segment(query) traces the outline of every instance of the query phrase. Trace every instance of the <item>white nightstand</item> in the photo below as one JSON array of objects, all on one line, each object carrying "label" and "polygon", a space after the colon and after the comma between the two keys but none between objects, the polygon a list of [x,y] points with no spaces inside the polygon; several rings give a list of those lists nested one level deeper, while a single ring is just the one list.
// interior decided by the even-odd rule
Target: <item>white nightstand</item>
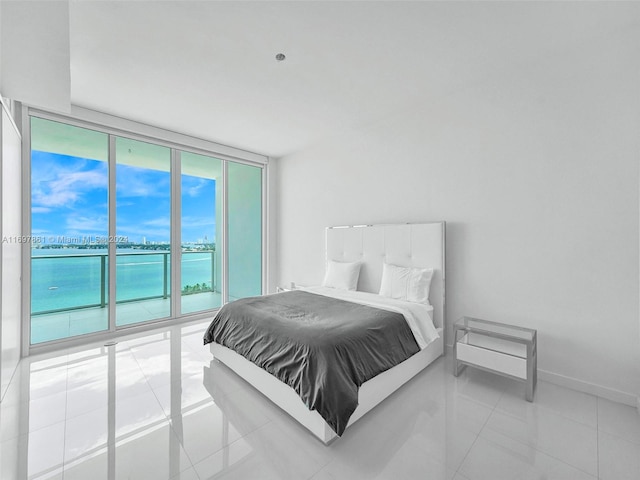
[{"label": "white nightstand", "polygon": [[[526,386],[526,399],[531,402],[537,382],[537,330],[467,317],[463,317],[454,323],[454,375],[458,376],[461,370],[467,365],[483,369],[525,382]],[[458,338],[461,332],[463,337]]]}]

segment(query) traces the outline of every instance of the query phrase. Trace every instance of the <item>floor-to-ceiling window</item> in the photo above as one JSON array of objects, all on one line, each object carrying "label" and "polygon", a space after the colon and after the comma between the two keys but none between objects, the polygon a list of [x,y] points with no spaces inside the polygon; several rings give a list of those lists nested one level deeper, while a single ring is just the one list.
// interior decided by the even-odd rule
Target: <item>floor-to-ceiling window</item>
[{"label": "floor-to-ceiling window", "polygon": [[120,326],[171,316],[171,274],[170,270],[171,260],[171,174],[170,170],[171,153],[169,148],[126,138],[118,137],[116,141],[116,231],[113,239],[116,249],[116,325]]},{"label": "floor-to-ceiling window", "polygon": [[222,162],[218,159],[182,151],[180,156],[181,174],[181,313],[186,314],[219,307],[221,303],[221,264],[219,243],[217,240],[221,235],[221,199]]},{"label": "floor-to-ceiling window", "polygon": [[62,340],[80,335],[115,330],[146,322],[167,320],[206,313],[229,301],[262,293],[263,263],[263,166],[238,162],[222,155],[198,153],[163,140],[158,141],[77,121],[67,123],[51,115],[29,117],[31,150],[31,190],[29,224],[33,240],[30,251],[30,345]]},{"label": "floor-to-ceiling window", "polygon": [[108,136],[104,133],[33,117],[31,121],[31,241],[24,244],[31,247],[31,343],[39,343],[108,329],[108,322],[106,306],[108,301],[107,239],[108,235]]},{"label": "floor-to-ceiling window", "polygon": [[228,168],[228,267],[229,297],[230,301],[245,297],[259,295],[262,290],[262,271],[260,267],[262,263],[262,169],[253,166],[236,163],[229,163]]}]

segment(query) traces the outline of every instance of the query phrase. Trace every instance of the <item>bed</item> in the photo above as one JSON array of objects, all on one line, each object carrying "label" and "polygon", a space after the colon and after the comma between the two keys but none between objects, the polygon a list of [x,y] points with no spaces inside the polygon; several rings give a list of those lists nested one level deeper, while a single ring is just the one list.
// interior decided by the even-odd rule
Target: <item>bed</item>
[{"label": "bed", "polygon": [[[358,264],[357,292],[336,288],[310,288],[244,300],[257,316],[260,310],[286,312],[291,316],[297,316],[303,304],[317,304],[319,310],[329,312],[326,319],[331,331],[343,323],[335,323],[339,305],[346,307],[349,315],[375,316],[382,311],[391,316],[368,330],[377,331],[391,322],[392,316],[399,316],[403,321],[397,322],[397,327],[410,332],[411,340],[403,339],[404,345],[392,346],[396,333],[385,333],[390,348],[380,348],[380,342],[364,349],[374,356],[406,350],[403,358],[396,356],[389,365],[376,366],[381,372],[371,370],[358,380],[355,401],[345,420],[337,424],[323,410],[310,400],[309,395],[315,398],[316,392],[303,391],[287,377],[278,380],[273,369],[258,358],[252,358],[241,345],[233,346],[252,360],[221,344],[229,344],[226,337],[219,336],[236,314],[223,308],[209,328],[204,340],[209,343],[214,337],[212,333],[217,328],[218,337],[210,345],[213,357],[230,368],[271,400],[327,445],[375,406],[443,354],[443,330],[445,287],[445,222],[417,224],[330,227],[326,229],[326,258],[328,267]],[[418,303],[377,295],[383,282],[389,278],[389,269],[395,266],[414,272],[430,271],[430,285],[428,289],[428,301]],[[297,362],[305,365],[313,362],[295,351],[291,360],[285,361],[287,365]],[[283,349],[281,345],[265,355],[268,360]],[[329,364],[328,373],[339,371],[339,363]],[[240,328],[234,326],[236,334],[245,331],[245,324]],[[341,346],[338,355],[341,359],[345,354],[345,348]],[[265,344],[278,339],[276,332]],[[261,324],[261,320],[255,320],[250,329]],[[336,338],[351,334],[341,332]],[[407,333],[397,333],[402,339]],[[238,304],[234,309],[245,308]],[[247,313],[245,320],[252,321]],[[314,322],[318,313],[313,313]],[[414,346],[405,346],[412,341]]]}]

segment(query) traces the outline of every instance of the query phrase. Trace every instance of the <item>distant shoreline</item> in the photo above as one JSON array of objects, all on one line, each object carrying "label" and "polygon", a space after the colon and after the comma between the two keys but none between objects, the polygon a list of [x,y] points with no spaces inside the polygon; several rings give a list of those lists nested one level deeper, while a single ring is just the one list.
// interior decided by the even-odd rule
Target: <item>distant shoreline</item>
[{"label": "distant shoreline", "polygon": [[[99,250],[106,250],[108,246],[104,243],[86,244],[68,243],[70,244],[34,244],[31,250],[54,250],[67,249],[82,250],[86,249]],[[144,244],[136,243],[118,243],[116,248],[139,250],[162,251],[167,251],[171,249],[171,245],[167,243],[148,243]],[[186,243],[182,245],[182,249],[188,251],[216,251],[215,243],[202,244],[196,243]]]}]

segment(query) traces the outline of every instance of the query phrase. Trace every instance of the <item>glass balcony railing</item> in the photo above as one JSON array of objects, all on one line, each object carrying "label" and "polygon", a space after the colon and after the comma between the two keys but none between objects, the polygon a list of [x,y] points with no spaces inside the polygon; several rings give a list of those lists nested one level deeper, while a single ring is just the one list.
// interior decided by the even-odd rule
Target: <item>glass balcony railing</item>
[{"label": "glass balcony railing", "polygon": [[[105,308],[108,304],[108,254],[104,253],[45,255],[33,255],[31,261],[32,277],[31,314],[35,316],[98,307]],[[169,299],[171,290],[170,283],[170,252],[116,253],[116,304],[156,299]],[[218,292],[216,266],[215,250],[182,251],[181,271],[182,279],[181,292],[183,297],[205,293]],[[208,308],[217,306],[212,304]]]}]

